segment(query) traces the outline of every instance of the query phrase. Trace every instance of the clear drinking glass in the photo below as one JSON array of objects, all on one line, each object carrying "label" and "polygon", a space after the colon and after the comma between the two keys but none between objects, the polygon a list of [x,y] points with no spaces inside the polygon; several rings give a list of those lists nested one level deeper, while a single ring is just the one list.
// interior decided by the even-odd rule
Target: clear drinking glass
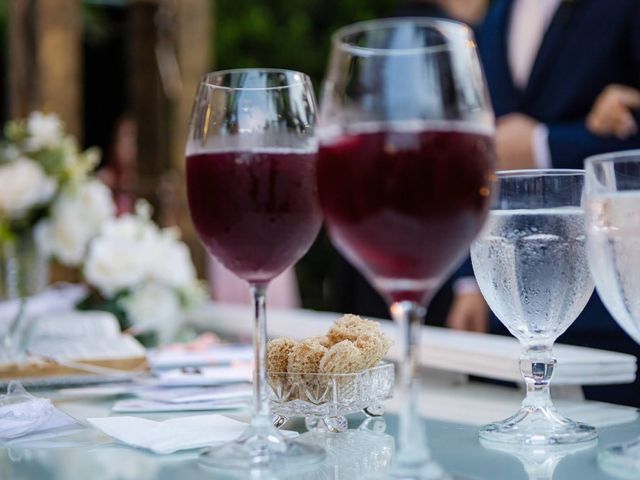
[{"label": "clear drinking glass", "polygon": [[316,177],[317,142],[315,136],[316,103],[309,78],[300,72],[270,69],[245,69],[214,72],[206,75],[197,89],[186,150],[186,168],[189,205],[193,223],[205,248],[235,275],[249,282],[255,305],[254,346],[255,351],[253,416],[250,427],[233,443],[211,448],[202,455],[203,462],[215,467],[245,469],[274,465],[285,466],[308,464],[322,460],[323,453],[321,449],[285,439],[273,425],[269,405],[266,372],[266,339],[265,292],[270,281],[302,257],[315,239],[321,224],[321,215],[317,200]]},{"label": "clear drinking glass", "polygon": [[552,353],[552,344],[576,319],[594,291],[587,261],[584,214],[581,204],[584,180],[584,170],[531,170],[498,172],[499,192],[486,224],[471,248],[473,268],[482,294],[497,317],[521,343],[520,369],[526,384],[526,396],[519,411],[505,420],[481,427],[480,438],[490,441],[534,445],[569,444],[594,440],[597,436],[595,428],[565,418],[555,410],[550,397],[549,385],[556,363]]},{"label": "clear drinking glass", "polygon": [[27,360],[27,345],[29,325],[29,319],[27,313],[27,305],[30,297],[44,291],[49,281],[49,260],[45,254],[39,247],[35,239],[33,229],[26,229],[16,234],[14,238],[0,240],[0,302],[7,301],[13,301],[15,308],[15,312],[11,321],[3,336],[0,336],[0,342],[8,359],[15,363],[21,363]]},{"label": "clear drinking glass", "polygon": [[494,121],[471,30],[463,24],[427,18],[400,18],[365,22],[346,27],[334,34],[328,72],[324,83],[319,126],[318,189],[326,223],[333,243],[372,283],[388,299],[393,317],[402,329],[403,357],[399,364],[398,394],[402,400],[397,452],[394,461],[393,476],[422,478],[432,472],[423,424],[417,413],[416,344],[426,305],[447,276],[463,258],[471,241],[484,223],[490,204],[494,164],[493,135]]},{"label": "clear drinking glass", "polygon": [[[585,192],[588,260],[598,293],[609,312],[619,324],[636,342],[640,342],[640,151],[630,151],[591,157],[585,161],[586,175]],[[630,478],[640,478],[640,438],[628,444],[611,448],[601,452],[598,459],[601,466],[608,471]]]}]

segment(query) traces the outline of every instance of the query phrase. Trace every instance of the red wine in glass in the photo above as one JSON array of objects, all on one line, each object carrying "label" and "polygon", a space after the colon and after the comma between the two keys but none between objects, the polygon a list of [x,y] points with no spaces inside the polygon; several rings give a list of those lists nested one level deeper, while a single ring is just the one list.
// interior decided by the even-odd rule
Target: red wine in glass
[{"label": "red wine in glass", "polygon": [[386,127],[342,135],[323,141],[319,153],[318,176],[320,198],[333,242],[354,263],[394,302],[406,300],[422,303],[439,287],[444,278],[455,266],[484,222],[490,205],[491,180],[494,161],[491,135],[481,130],[463,129],[446,123],[435,125],[426,124]]},{"label": "red wine in glass", "polygon": [[317,200],[316,185],[316,153],[284,149],[270,148],[211,152],[194,154],[187,157],[187,177],[189,206],[195,227],[207,250],[227,268],[239,277],[252,283],[267,283],[303,256],[315,239],[321,224],[321,215]]},{"label": "red wine in glass", "polygon": [[311,245],[320,227],[321,215],[317,195],[316,166],[317,161],[316,104],[311,81],[307,75],[293,70],[249,68],[212,72],[204,76],[197,89],[186,147],[186,171],[189,206],[194,225],[208,252],[239,277],[247,281],[253,300],[253,341],[254,349],[253,410],[250,424],[239,438],[231,442],[212,446],[200,454],[200,462],[212,470],[240,470],[242,479],[252,475],[248,472],[265,468],[294,469],[316,466],[325,458],[325,450],[284,436],[272,423],[266,362],[267,321],[266,316],[266,292],[270,281],[301,258]]}]

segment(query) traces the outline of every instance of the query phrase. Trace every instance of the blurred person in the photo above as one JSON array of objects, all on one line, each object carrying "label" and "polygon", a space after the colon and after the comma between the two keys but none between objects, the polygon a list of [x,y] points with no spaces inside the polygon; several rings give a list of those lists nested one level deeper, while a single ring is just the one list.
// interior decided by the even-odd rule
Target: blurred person
[{"label": "blurred person", "polygon": [[135,122],[129,115],[123,115],[115,124],[112,143],[106,166],[100,169],[99,176],[103,182],[111,188],[118,214],[133,212],[136,196],[135,192],[137,179],[137,130]]},{"label": "blurred person", "polygon": [[599,94],[611,83],[637,87],[640,82],[640,32],[637,27],[640,16],[640,3],[636,0],[620,0],[612,3],[590,0],[496,0],[478,34],[478,43],[497,119],[496,144],[499,168],[508,169],[541,167],[582,168],[583,159],[590,155],[640,146],[640,137],[634,135],[622,140],[590,133],[585,121]]},{"label": "blurred person", "polygon": [[[640,89],[620,84],[613,84],[606,87],[596,99],[593,106],[586,119],[586,127],[592,134],[604,137],[615,137],[621,140],[626,140],[638,133],[638,122],[634,114],[640,107]],[[458,280],[464,285],[457,284],[455,300],[447,320],[447,325],[452,328],[481,332],[488,332],[488,308],[473,279],[469,277],[463,277]],[[633,144],[628,148],[636,148]]]},{"label": "blurred person", "polygon": [[[583,168],[583,160],[591,154],[640,148],[640,136],[631,110],[640,104],[640,35],[640,0],[619,0],[612,2],[597,0],[496,0],[492,5],[478,34],[478,45],[497,119],[495,142],[499,169],[554,168]],[[640,349],[615,322],[594,293],[582,314],[559,340],[561,342],[630,353],[638,356]],[[487,306],[472,279],[472,269],[468,261],[458,274],[453,305],[446,322],[452,328],[507,334],[506,329],[494,318],[490,319]],[[637,383],[630,386],[584,387],[586,397],[594,399],[640,406],[640,387]]]},{"label": "blurred person", "polygon": [[614,136],[619,139],[624,140],[634,135],[638,132],[638,125],[633,113],[640,108],[640,90],[626,85],[614,84],[607,86],[598,97],[592,109],[587,118],[587,127],[592,133],[602,136]]}]

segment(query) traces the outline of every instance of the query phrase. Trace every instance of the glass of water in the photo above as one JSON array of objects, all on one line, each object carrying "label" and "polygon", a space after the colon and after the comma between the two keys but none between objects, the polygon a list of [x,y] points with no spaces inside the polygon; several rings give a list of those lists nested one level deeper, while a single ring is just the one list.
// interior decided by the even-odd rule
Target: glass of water
[{"label": "glass of water", "polygon": [[[588,259],[597,290],[603,302],[616,321],[636,342],[640,342],[640,150],[591,157],[585,161],[586,173],[585,195]],[[598,462],[608,472],[628,475],[624,478],[640,478],[640,438],[629,444],[615,447],[600,452]]]},{"label": "glass of water", "polygon": [[567,444],[590,441],[598,437],[593,427],[567,419],[556,411],[550,398],[549,385],[556,363],[552,353],[553,342],[574,322],[594,291],[587,260],[584,214],[581,204],[584,180],[584,170],[555,170],[498,171],[499,191],[483,231],[472,245],[471,254],[474,271],[482,294],[497,317],[521,343],[520,369],[526,383],[526,396],[519,411],[505,420],[481,427],[480,436],[483,440],[515,444],[542,445]]}]

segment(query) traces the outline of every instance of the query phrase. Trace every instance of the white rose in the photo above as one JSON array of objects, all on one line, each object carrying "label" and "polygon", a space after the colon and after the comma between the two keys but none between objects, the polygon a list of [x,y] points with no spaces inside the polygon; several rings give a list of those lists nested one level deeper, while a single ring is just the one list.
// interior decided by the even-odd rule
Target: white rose
[{"label": "white rose", "polygon": [[196,275],[195,269],[192,262],[189,250],[185,244],[177,239],[177,234],[175,230],[169,229],[165,229],[152,244],[152,256],[157,260],[151,264],[150,274],[152,279],[175,288],[181,288],[195,281]]},{"label": "white rose", "polygon": [[11,219],[16,219],[21,217],[30,209],[36,206],[42,205],[49,201],[55,193],[57,185],[54,179],[48,177],[40,165],[31,159],[21,157],[14,161],[0,165],[0,216],[5,216]]},{"label": "white rose", "polygon": [[30,114],[27,120],[27,128],[29,136],[27,143],[29,149],[36,150],[43,148],[56,146],[60,141],[63,135],[62,123],[56,114],[45,114],[37,111]]},{"label": "white rose", "polygon": [[91,243],[84,269],[84,274],[88,282],[99,290],[104,297],[109,298],[119,291],[134,288],[144,280],[148,273],[150,261],[147,250],[142,243],[125,239],[102,236],[95,239]]},{"label": "white rose", "polygon": [[157,331],[160,335],[161,342],[169,341],[178,329],[182,320],[182,311],[179,297],[174,290],[164,285],[153,282],[149,282],[132,292],[123,299],[121,303],[134,329],[141,331]]},{"label": "white rose", "polygon": [[13,145],[6,145],[0,152],[0,156],[9,161],[13,161],[20,157],[21,153],[20,149]]},{"label": "white rose", "polygon": [[159,229],[152,223],[147,220],[131,214],[125,214],[103,225],[102,236],[112,239],[135,242],[142,242],[146,243],[155,241],[159,235]]},{"label": "white rose", "polygon": [[79,186],[76,190],[63,193],[54,204],[50,218],[42,222],[36,229],[36,237],[41,247],[46,254],[54,256],[62,263],[68,266],[76,266],[81,263],[86,253],[89,242],[98,234],[103,224],[115,214],[115,207],[109,188],[98,180],[93,180]]},{"label": "white rose", "polygon": [[106,221],[114,216],[116,209],[110,189],[104,183],[97,179],[93,179],[80,186],[75,192],[68,195],[70,203],[74,205],[78,214],[84,215],[82,218],[84,223],[88,224],[93,232],[98,232]]}]

